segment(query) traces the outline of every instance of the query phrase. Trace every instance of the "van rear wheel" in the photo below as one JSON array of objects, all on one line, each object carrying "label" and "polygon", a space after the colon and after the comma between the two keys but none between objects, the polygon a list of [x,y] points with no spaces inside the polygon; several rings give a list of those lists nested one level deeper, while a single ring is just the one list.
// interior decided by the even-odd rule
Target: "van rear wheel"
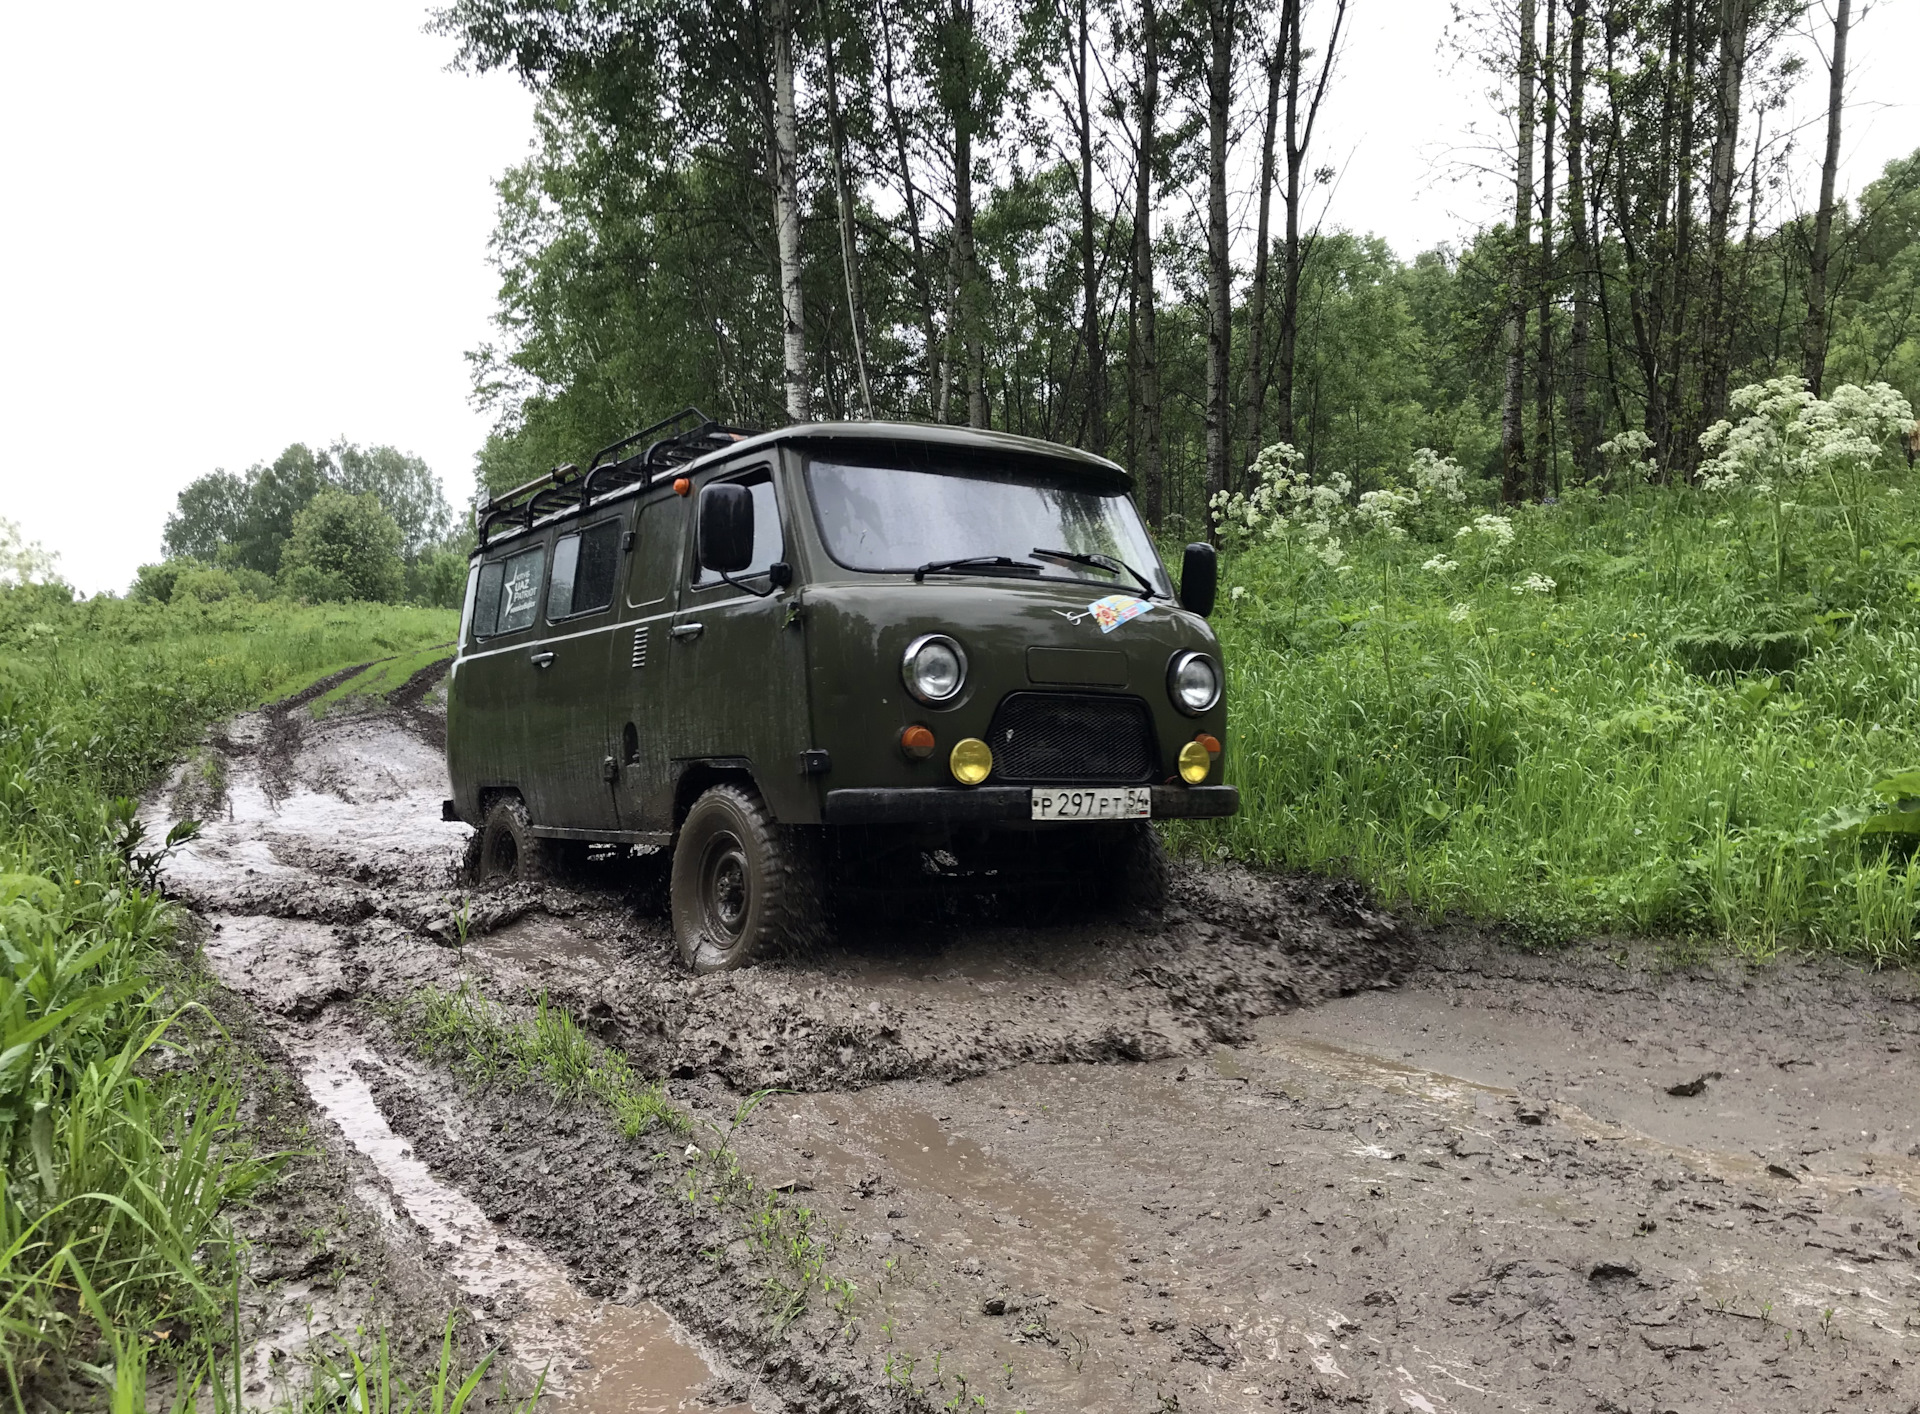
[{"label": "van rear wheel", "polygon": [[736,784],[711,787],[696,800],[682,827],[674,853],[671,876],[671,913],[676,940],[683,959],[695,973],[710,973],[750,965],[778,946],[811,942],[819,927],[819,866],[814,842],[800,831],[780,828],[756,792]]}]

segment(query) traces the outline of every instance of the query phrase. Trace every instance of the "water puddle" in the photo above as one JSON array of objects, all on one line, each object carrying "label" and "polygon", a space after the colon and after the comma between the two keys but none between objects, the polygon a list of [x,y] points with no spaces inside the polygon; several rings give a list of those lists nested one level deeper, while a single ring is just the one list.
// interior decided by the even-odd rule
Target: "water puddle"
[{"label": "water puddle", "polygon": [[[1781,1174],[1781,1166],[1761,1156],[1695,1147],[1662,1139],[1630,1127],[1601,1119],[1561,1099],[1550,1106],[1553,1120],[1582,1137],[1614,1143],[1645,1153],[1673,1158],[1715,1178],[1734,1179],[1772,1189],[1799,1185],[1836,1195],[1850,1195],[1876,1185],[1913,1201],[1920,1201],[1920,1163],[1907,1159],[1835,1149],[1820,1158],[1842,1167],[1842,1172],[1803,1169]],[[1344,1081],[1360,1083],[1433,1103],[1472,1107],[1475,1095],[1517,1101],[1519,1092],[1511,1088],[1466,1079],[1309,1037],[1285,1036],[1265,1039],[1255,1052]],[[1237,1061],[1216,1059],[1216,1067],[1238,1068]]]},{"label": "water puddle", "polygon": [[575,1286],[562,1267],[495,1224],[466,1195],[436,1179],[406,1141],[389,1127],[357,1066],[382,1064],[364,1048],[315,1049],[301,1056],[302,1079],[315,1104],[373,1164],[397,1197],[398,1208],[381,1192],[362,1193],[387,1221],[399,1221],[402,1213],[422,1227],[431,1242],[448,1250],[445,1267],[469,1298],[507,1304],[513,1312],[506,1323],[516,1356],[531,1379],[544,1369],[550,1397],[541,1408],[607,1414],[670,1414],[699,1409],[705,1414],[753,1414],[749,1406],[736,1404],[717,1410],[699,1401],[695,1391],[717,1372],[661,1308],[648,1301],[626,1306],[593,1300]]},{"label": "water puddle", "polygon": [[561,972],[587,977],[600,977],[620,963],[619,954],[613,947],[581,932],[562,921],[537,912],[490,933],[471,935],[464,944],[467,952],[514,969],[538,980]]}]

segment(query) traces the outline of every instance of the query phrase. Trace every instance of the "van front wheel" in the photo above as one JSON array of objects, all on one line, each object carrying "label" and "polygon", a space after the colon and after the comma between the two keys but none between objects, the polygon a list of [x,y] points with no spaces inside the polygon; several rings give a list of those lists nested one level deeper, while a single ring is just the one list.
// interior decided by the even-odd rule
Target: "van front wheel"
[{"label": "van front wheel", "polygon": [[747,966],[777,946],[811,942],[819,921],[819,870],[813,842],[803,832],[779,827],[756,792],[736,784],[712,786],[696,800],[681,829],[674,853],[671,877],[671,912],[675,936],[683,959],[698,974]]},{"label": "van front wheel", "polygon": [[534,835],[525,805],[517,795],[506,795],[497,799],[489,806],[477,839],[477,848],[470,853],[470,871],[476,884],[503,882],[538,883],[548,878],[550,861],[547,842]]}]

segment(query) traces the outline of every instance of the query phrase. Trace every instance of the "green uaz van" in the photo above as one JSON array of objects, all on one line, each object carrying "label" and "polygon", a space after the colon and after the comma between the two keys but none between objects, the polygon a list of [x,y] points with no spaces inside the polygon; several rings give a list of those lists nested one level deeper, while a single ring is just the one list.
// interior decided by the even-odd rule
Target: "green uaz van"
[{"label": "green uaz van", "polygon": [[537,875],[557,840],[670,848],[672,926],[688,964],[702,971],[738,966],[816,929],[830,859],[856,854],[883,880],[891,867],[913,876],[976,850],[1009,868],[1046,858],[1120,893],[1163,864],[1149,819],[1232,815],[1238,792],[1220,781],[1225,718],[1220,650],[1206,622],[1217,580],[1212,547],[1189,545],[1177,594],[1115,463],[1063,446],[982,430],[884,423],[805,424],[757,434],[722,427],[691,411],[603,451],[585,471],[566,466],[483,507],[448,697],[449,815],[480,829],[475,868],[480,879]]}]

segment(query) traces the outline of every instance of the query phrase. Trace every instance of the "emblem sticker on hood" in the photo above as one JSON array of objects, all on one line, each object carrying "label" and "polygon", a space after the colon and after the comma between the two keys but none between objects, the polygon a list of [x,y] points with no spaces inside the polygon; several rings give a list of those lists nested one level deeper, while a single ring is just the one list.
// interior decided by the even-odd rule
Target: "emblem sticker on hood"
[{"label": "emblem sticker on hood", "polygon": [[1147,601],[1124,595],[1109,595],[1088,605],[1088,611],[1098,624],[1103,634],[1109,633],[1121,625],[1146,613],[1153,606]]}]

